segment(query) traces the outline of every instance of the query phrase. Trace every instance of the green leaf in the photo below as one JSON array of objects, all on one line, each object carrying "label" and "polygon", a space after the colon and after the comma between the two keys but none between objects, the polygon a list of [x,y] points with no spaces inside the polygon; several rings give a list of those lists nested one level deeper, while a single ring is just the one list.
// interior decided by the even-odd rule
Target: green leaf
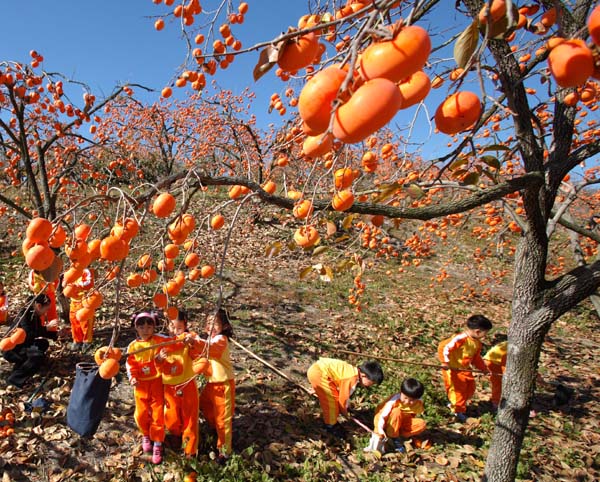
[{"label": "green leaf", "polygon": [[508,151],[511,149],[510,148],[504,145],[494,144],[493,145],[487,146],[483,148],[483,150],[484,152],[489,151]]},{"label": "green leaf", "polygon": [[475,172],[471,172],[465,176],[461,182],[464,185],[476,185],[479,181],[480,177],[479,173]]},{"label": "green leaf", "polygon": [[500,169],[501,165],[500,161],[496,158],[498,157],[486,155],[481,157],[480,160],[487,165],[492,168],[497,170]]},{"label": "green leaf", "polygon": [[465,68],[468,64],[471,57],[477,48],[479,36],[478,25],[478,21],[473,21],[460,35],[457,39],[454,46],[454,58],[459,68]]},{"label": "green leaf", "polygon": [[450,170],[453,171],[463,166],[468,163],[468,158],[466,157],[460,157],[451,163],[449,167]]},{"label": "green leaf", "polygon": [[312,256],[316,256],[326,251],[329,248],[326,246],[319,246],[313,250],[312,255]]},{"label": "green leaf", "polygon": [[458,170],[457,170],[452,173],[452,177],[457,178],[459,178],[466,174],[468,171],[468,169],[460,169]]},{"label": "green leaf", "polygon": [[375,203],[381,202],[395,194],[402,186],[397,183],[393,183],[386,185],[380,185],[381,192],[371,201]]},{"label": "green leaf", "polygon": [[410,197],[414,199],[418,200],[424,197],[425,195],[425,191],[415,184],[410,184],[406,189]]}]

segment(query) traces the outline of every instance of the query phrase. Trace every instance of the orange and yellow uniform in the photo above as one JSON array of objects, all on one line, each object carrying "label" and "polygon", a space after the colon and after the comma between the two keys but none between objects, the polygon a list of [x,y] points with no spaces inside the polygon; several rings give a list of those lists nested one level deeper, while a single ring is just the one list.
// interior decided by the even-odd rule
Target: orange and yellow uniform
[{"label": "orange and yellow uniform", "polygon": [[[41,274],[31,269],[28,276],[28,286],[35,295],[42,293],[46,294],[50,299],[50,307],[45,315],[41,319],[43,327],[49,322],[54,320],[58,320],[58,316],[56,302],[56,288],[58,283],[58,279],[54,282],[47,282]],[[58,327],[54,330],[54,331],[58,330]]]},{"label": "orange and yellow uniform", "polygon": [[8,316],[8,295],[6,292],[2,292],[1,294],[0,292],[0,324],[5,324],[7,320]]},{"label": "orange and yellow uniform", "polygon": [[[134,387],[135,410],[134,417],[136,423],[142,434],[149,437],[153,442],[162,442],[165,436],[164,415],[164,399],[162,377],[155,364],[155,357],[160,348],[151,348],[136,354],[128,355],[126,363],[127,374],[129,381],[136,378],[137,382]],[[147,348],[167,340],[164,336],[154,335],[146,341],[138,339],[131,342],[126,352],[131,353],[143,348]]]},{"label": "orange and yellow uniform", "polygon": [[349,407],[349,399],[359,383],[359,373],[358,368],[348,363],[341,360],[328,358],[321,358],[308,369],[307,376],[318,397],[323,417],[325,424],[334,425],[337,421],[339,413],[346,415]]},{"label": "orange and yellow uniform", "polygon": [[441,342],[438,348],[438,355],[440,362],[449,366],[450,370],[442,370],[443,380],[450,403],[451,410],[455,413],[465,413],[468,400],[472,397],[475,391],[475,382],[473,373],[469,370],[465,370],[474,365],[477,369],[487,372],[487,368],[481,356],[481,351],[482,345],[480,341],[471,337],[466,333],[461,333],[445,340]]},{"label": "orange and yellow uniform", "polygon": [[491,402],[497,406],[500,402],[502,389],[502,376],[505,370],[507,353],[508,342],[504,341],[495,345],[488,350],[484,356],[483,359],[490,373],[490,379],[492,391],[491,398]]},{"label": "orange and yellow uniform", "polygon": [[209,345],[208,357],[212,373],[208,376],[206,385],[200,395],[200,409],[210,426],[216,428],[217,434],[217,448],[225,455],[230,455],[232,451],[232,431],[235,406],[235,385],[233,368],[230,356],[229,341],[226,335],[219,334],[212,337],[209,341],[199,340],[199,348],[201,352],[205,350],[205,345]]},{"label": "orange and yellow uniform", "polygon": [[80,288],[79,293],[70,299],[70,309],[69,318],[71,326],[72,338],[75,343],[91,343],[93,338],[94,316],[84,319],[78,319],[77,312],[83,307],[82,302],[85,292],[93,288],[94,282],[92,272],[88,269],[84,269],[81,277],[72,284]]},{"label": "orange and yellow uniform", "polygon": [[181,339],[178,343],[165,347],[168,356],[162,361],[156,361],[156,366],[161,374],[164,392],[164,416],[165,426],[169,433],[176,436],[181,436],[185,454],[190,455],[196,454],[198,447],[198,433],[199,395],[194,372],[192,366],[193,359],[199,357],[201,353],[182,341],[189,332],[170,339]]},{"label": "orange and yellow uniform", "polygon": [[378,435],[393,438],[401,437],[408,438],[422,433],[426,427],[426,421],[415,416],[424,412],[423,402],[419,400],[412,404],[403,403],[400,399],[402,394],[398,393],[393,395],[383,402],[377,407],[374,419],[374,430]]}]

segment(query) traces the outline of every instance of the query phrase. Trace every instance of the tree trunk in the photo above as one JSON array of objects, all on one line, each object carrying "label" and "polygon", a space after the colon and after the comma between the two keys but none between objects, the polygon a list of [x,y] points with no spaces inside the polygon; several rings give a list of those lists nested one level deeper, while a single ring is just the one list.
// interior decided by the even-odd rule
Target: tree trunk
[{"label": "tree trunk", "polygon": [[508,331],[508,347],[506,371],[503,377],[502,396],[495,423],[495,427],[486,463],[483,480],[491,482],[510,482],[515,481],[520,452],[528,423],[531,404],[534,394],[537,371],[541,348],[546,333],[550,324],[545,320],[536,319],[536,315],[541,316],[539,308],[541,303],[546,254],[546,240],[530,232],[521,239],[515,259],[514,286],[511,319]]},{"label": "tree trunk", "polygon": [[495,423],[495,428],[486,463],[484,480],[491,482],[508,482],[515,481],[520,452],[528,423],[530,409],[534,394],[536,377],[541,347],[544,338],[545,332],[531,333],[528,317],[518,318],[513,317],[508,338],[509,344],[506,371],[503,378],[502,397]]}]

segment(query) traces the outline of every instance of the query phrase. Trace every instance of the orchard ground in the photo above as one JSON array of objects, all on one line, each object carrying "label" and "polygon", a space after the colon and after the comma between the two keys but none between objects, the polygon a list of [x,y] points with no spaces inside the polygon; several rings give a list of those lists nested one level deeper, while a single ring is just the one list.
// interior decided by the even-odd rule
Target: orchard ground
[{"label": "orchard ground", "polygon": [[[495,322],[494,332],[505,333],[510,314],[510,275],[486,297],[464,293],[464,284],[471,281],[465,267],[473,265],[473,239],[452,240],[449,244],[458,247],[445,269],[451,276],[440,282],[434,280],[443,259],[438,254],[399,273],[397,260],[371,257],[365,260],[374,264],[362,275],[366,286],[361,313],[347,303],[354,273],[336,274],[333,283],[324,282],[317,276],[300,279],[299,274],[310,265],[338,263],[344,259],[343,243],[317,255],[284,249],[273,257],[266,256],[266,241],[286,234],[276,220],[261,218],[256,226],[245,224],[233,237],[224,272],[224,302],[233,320],[237,341],[274,365],[298,383],[308,387],[305,371],[319,356],[338,357],[357,364],[369,358],[368,354],[399,358],[402,362],[381,361],[387,378],[382,385],[369,392],[359,389],[351,399],[361,421],[371,426],[374,406],[398,389],[404,377],[413,376],[424,382],[427,428],[419,447],[410,444],[406,454],[387,454],[380,458],[362,453],[370,434],[348,419],[342,423],[347,432],[346,440],[332,440],[322,428],[317,401],[236,347],[232,346],[237,388],[234,445],[235,454],[223,468],[212,461],[215,437],[202,423],[200,451],[197,460],[187,460],[168,449],[164,463],[155,467],[141,453],[139,436],[133,420],[133,393],[123,371],[113,382],[108,407],[95,437],[83,440],[66,426],[65,415],[77,361],[92,361],[92,354],[71,354],[67,342],[53,344],[47,369],[21,390],[7,387],[4,380],[10,366],[3,359],[0,363],[0,404],[12,407],[17,414],[16,434],[0,439],[0,469],[4,481],[179,481],[194,470],[199,480],[269,481],[274,480],[462,481],[480,480],[494,423],[488,399],[490,393],[488,381],[477,375],[478,389],[466,424],[455,424],[449,415],[439,371],[418,363],[436,364],[437,342],[460,330],[468,315],[482,312]],[[597,359],[600,351],[599,320],[587,301],[555,323],[544,345],[534,409],[519,466],[519,479],[537,481],[591,481],[600,479],[600,371]],[[27,295],[26,270],[20,259],[9,258],[13,247],[3,244],[0,262],[11,299],[11,314],[15,314]],[[130,314],[150,303],[125,288],[122,293],[122,333],[116,345],[124,348],[134,336],[127,320]],[[207,304],[215,302],[219,280],[211,279],[209,300],[197,295],[181,303],[191,312],[192,329],[200,331]],[[98,314],[95,347],[107,344],[112,331],[114,312],[108,295]],[[26,413],[24,403],[47,375],[47,380],[39,394],[52,404],[46,413]],[[483,262],[481,270],[510,269],[510,258],[492,257]],[[335,352],[339,349],[364,352],[364,357]],[[438,253],[449,248],[438,245]]]}]

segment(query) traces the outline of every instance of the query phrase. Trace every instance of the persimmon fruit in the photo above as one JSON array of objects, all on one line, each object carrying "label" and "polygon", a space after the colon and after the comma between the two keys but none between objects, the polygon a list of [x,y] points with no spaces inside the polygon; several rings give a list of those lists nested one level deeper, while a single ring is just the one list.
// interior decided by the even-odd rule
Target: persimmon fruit
[{"label": "persimmon fruit", "polygon": [[328,128],[332,112],[332,105],[347,74],[345,71],[335,66],[330,66],[320,71],[309,80],[302,89],[298,99],[298,112],[305,125],[309,128],[314,135],[324,132]]},{"label": "persimmon fruit", "polygon": [[431,51],[431,40],[426,30],[416,25],[411,25],[402,28],[392,40],[374,42],[365,49],[360,58],[360,74],[366,80],[378,78],[384,78],[394,82],[398,82],[410,76],[424,67]]},{"label": "persimmon fruit", "polygon": [[173,211],[175,209],[176,203],[174,196],[167,192],[163,192],[155,199],[152,205],[152,211],[157,217],[162,218],[168,217]]},{"label": "persimmon fruit", "polygon": [[548,56],[548,65],[551,73],[558,85],[564,88],[582,86],[594,72],[595,67],[593,54],[582,39],[570,39],[562,42],[551,50]]},{"label": "persimmon fruit", "polygon": [[388,123],[396,114],[402,103],[401,92],[393,81],[383,78],[375,78],[366,82],[357,89],[347,102],[336,110],[333,127],[333,136],[345,143],[352,144],[361,141]]},{"label": "persimmon fruit", "polygon": [[455,134],[471,126],[479,119],[482,110],[481,101],[477,95],[468,91],[460,91],[450,96],[442,102],[436,111],[434,118],[436,126],[440,132],[451,135]]}]

